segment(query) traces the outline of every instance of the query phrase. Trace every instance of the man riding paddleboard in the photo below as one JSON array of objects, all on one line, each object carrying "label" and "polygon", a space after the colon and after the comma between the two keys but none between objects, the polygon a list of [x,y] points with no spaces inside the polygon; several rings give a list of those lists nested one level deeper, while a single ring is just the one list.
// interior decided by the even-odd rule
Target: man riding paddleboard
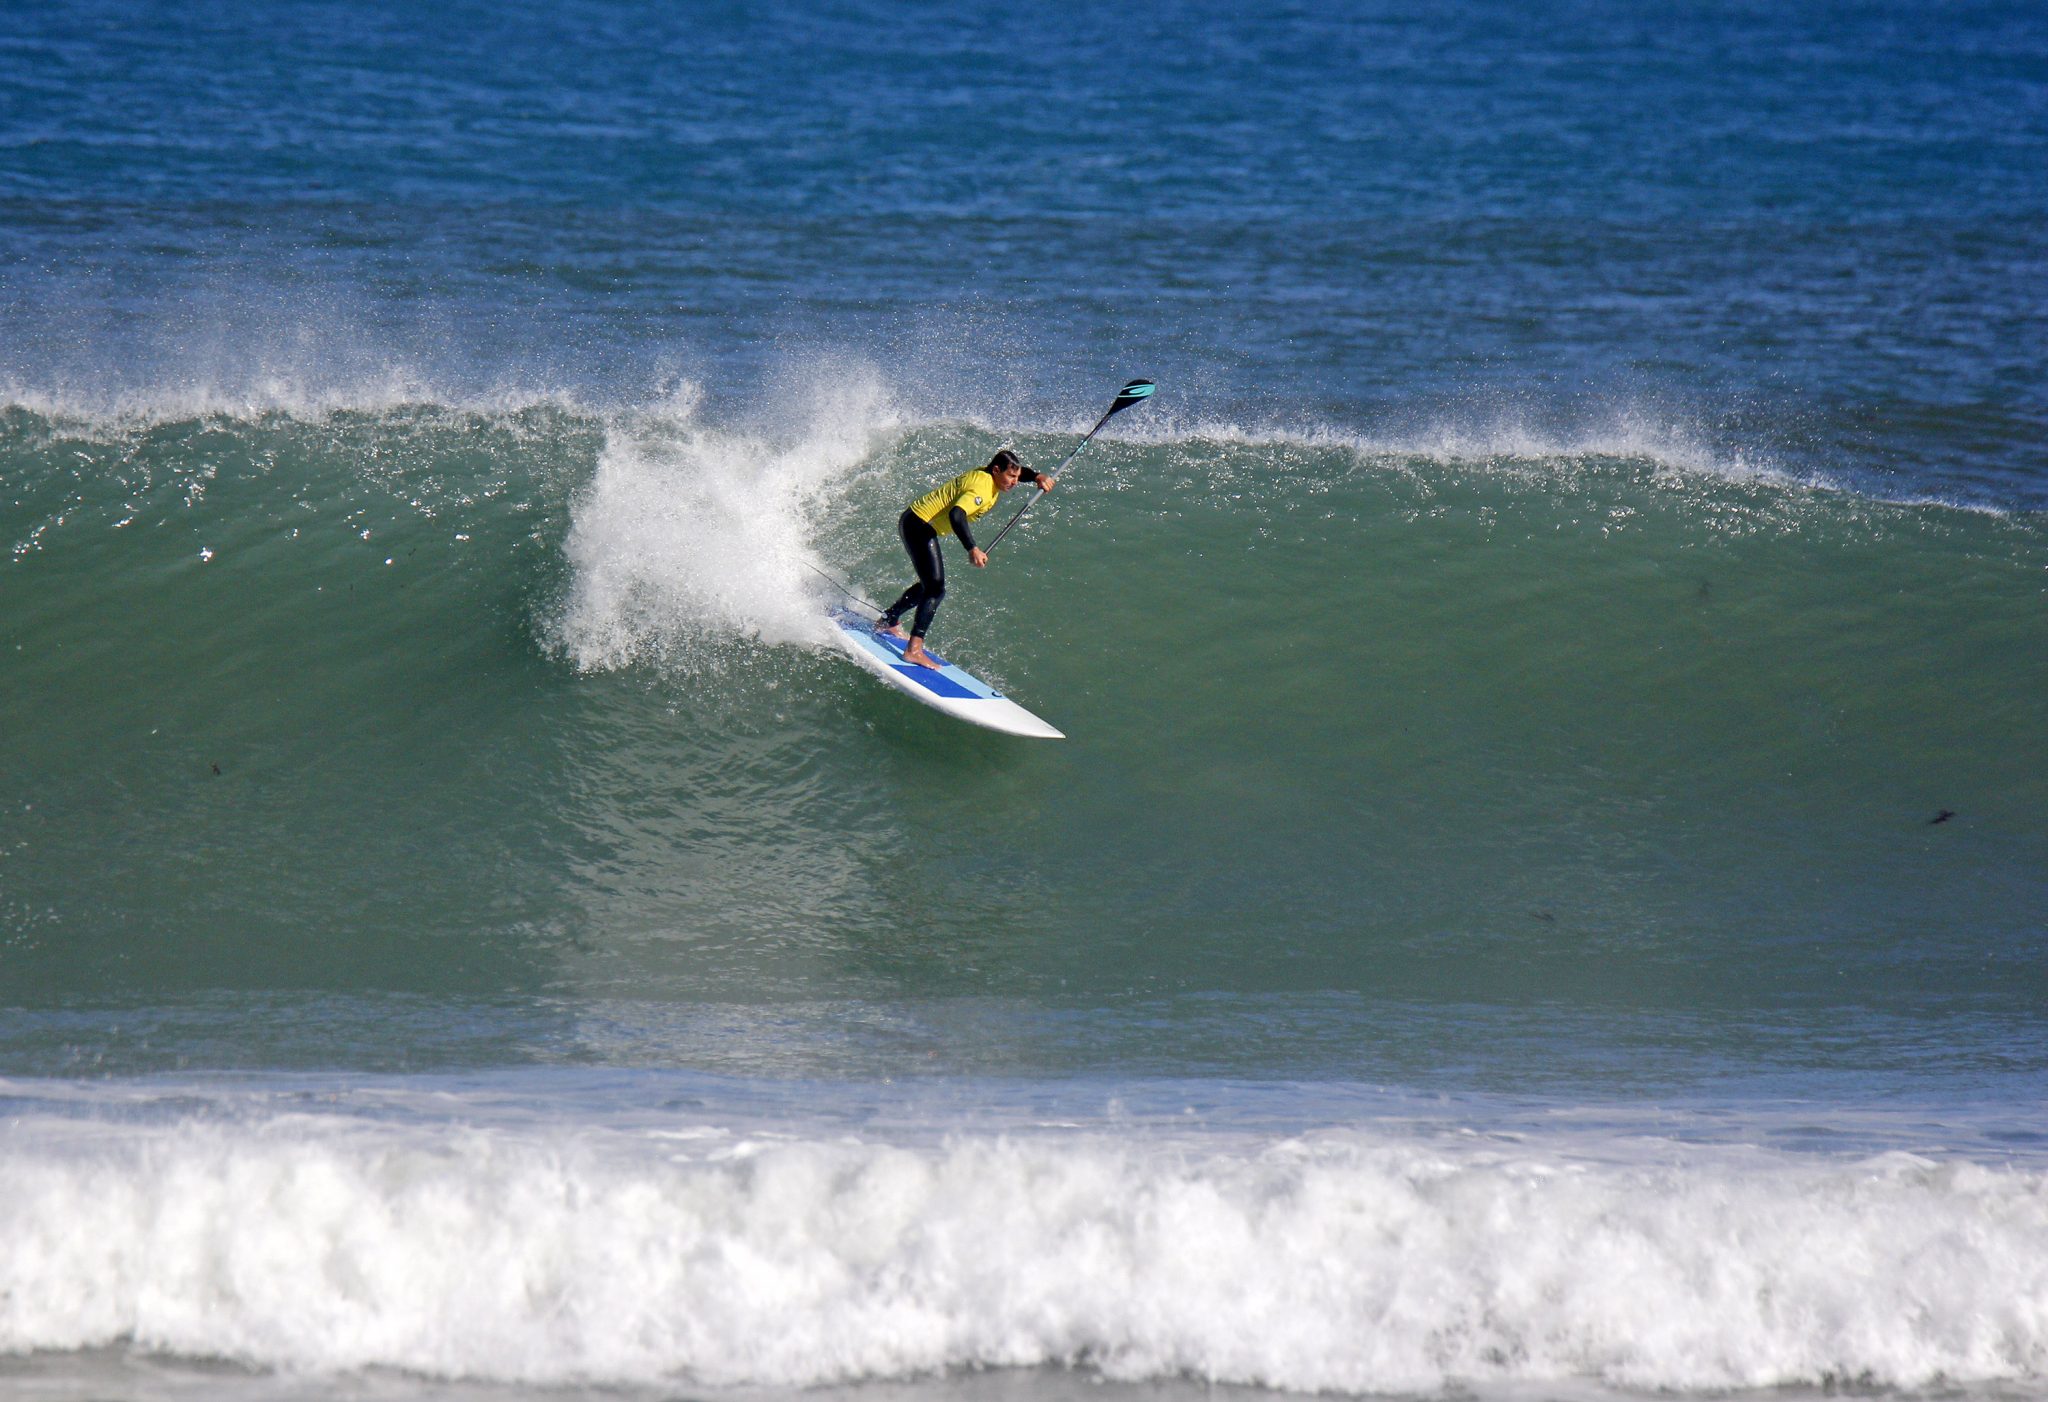
[{"label": "man riding paddleboard", "polygon": [[944,564],[938,537],[949,534],[957,537],[975,568],[986,567],[988,555],[976,546],[969,524],[993,509],[999,495],[1022,482],[1034,482],[1042,492],[1051,489],[1057,479],[1023,466],[1015,453],[1005,448],[994,455],[986,467],[970,470],[915,500],[899,517],[899,532],[916,574],[916,580],[883,614],[874,631],[901,638],[905,636],[898,619],[907,611],[916,610],[903,656],[906,661],[934,668],[939,665],[927,652],[924,640],[945,590]]}]

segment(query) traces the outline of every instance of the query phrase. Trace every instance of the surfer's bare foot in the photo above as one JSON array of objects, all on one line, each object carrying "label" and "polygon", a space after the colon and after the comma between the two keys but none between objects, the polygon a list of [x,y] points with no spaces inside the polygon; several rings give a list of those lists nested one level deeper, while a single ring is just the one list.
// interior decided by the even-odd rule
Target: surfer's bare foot
[{"label": "surfer's bare foot", "polygon": [[903,653],[904,659],[909,662],[936,669],[942,665],[928,653],[922,639],[913,637]]},{"label": "surfer's bare foot", "polygon": [[886,624],[878,621],[874,629],[875,634],[890,636],[902,639],[907,637],[900,624]]}]

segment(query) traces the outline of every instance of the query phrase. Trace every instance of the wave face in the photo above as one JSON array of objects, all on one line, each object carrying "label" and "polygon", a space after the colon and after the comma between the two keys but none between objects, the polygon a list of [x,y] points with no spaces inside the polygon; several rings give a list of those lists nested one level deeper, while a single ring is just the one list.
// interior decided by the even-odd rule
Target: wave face
[{"label": "wave face", "polygon": [[1852,963],[1868,998],[2004,998],[2045,901],[2048,635],[2039,604],[2048,548],[2039,517],[1869,497],[1735,460],[1628,421],[1568,438],[1488,425],[1392,441],[1155,420],[1097,444],[984,573],[958,568],[935,638],[1076,738],[1025,748],[955,728],[875,686],[833,654],[816,621],[836,578],[879,598],[903,582],[891,519],[912,493],[1007,442],[1044,464],[1073,442],[1069,428],[921,419],[871,375],[829,378],[766,424],[723,427],[686,391],[634,410],[549,401],[96,415],[17,405],[0,417],[8,591],[0,760],[18,794],[1,916],[24,998],[251,986],[437,992],[683,990],[712,996],[1342,989],[1408,996],[1671,1005],[1832,996]]}]

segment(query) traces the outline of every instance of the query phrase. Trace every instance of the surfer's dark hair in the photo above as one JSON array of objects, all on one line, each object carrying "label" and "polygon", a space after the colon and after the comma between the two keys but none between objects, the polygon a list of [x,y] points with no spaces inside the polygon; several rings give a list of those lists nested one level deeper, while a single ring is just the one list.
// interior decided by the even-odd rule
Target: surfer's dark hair
[{"label": "surfer's dark hair", "polygon": [[1021,469],[1023,465],[1021,460],[1017,454],[1007,447],[996,452],[987,465],[987,470],[992,472],[999,469],[1016,468]]}]

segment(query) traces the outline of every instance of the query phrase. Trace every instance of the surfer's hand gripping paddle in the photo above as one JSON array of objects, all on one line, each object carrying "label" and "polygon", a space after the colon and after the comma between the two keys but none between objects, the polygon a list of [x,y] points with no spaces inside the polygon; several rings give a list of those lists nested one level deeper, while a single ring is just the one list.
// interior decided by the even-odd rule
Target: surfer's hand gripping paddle
[{"label": "surfer's hand gripping paddle", "polygon": [[[1132,380],[1121,390],[1109,408],[1060,464],[1048,475],[1057,478],[1112,416],[1125,409],[1148,399],[1154,392],[1155,384],[1147,380]],[[984,552],[992,551],[1043,492],[1033,494],[990,541]]]}]

